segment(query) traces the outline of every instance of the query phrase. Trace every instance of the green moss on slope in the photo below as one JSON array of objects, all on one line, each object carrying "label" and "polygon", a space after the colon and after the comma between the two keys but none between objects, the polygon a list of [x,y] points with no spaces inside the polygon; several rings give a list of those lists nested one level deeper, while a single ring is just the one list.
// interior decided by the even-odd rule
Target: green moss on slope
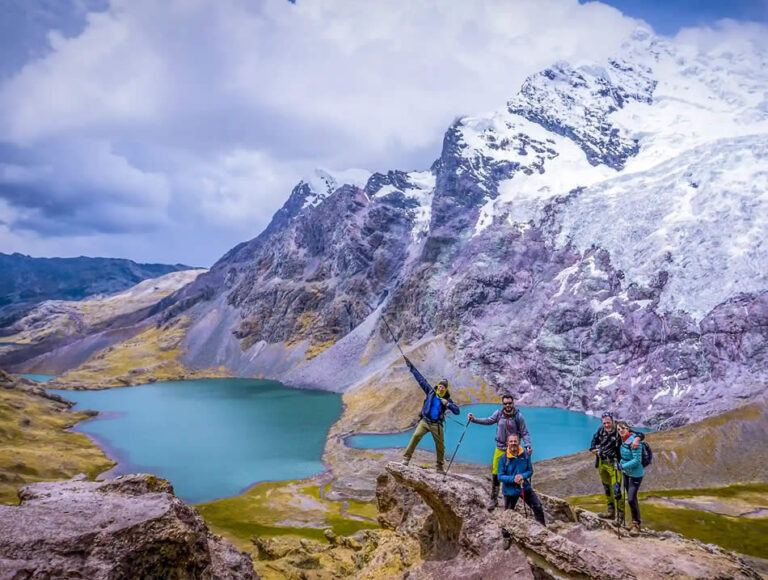
[{"label": "green moss on slope", "polygon": [[[639,493],[643,526],[658,530],[671,530],[687,537],[760,558],[768,558],[768,484],[751,484],[687,490],[652,491]],[[605,504],[602,494],[569,498],[572,504],[594,511],[603,511]],[[727,513],[746,514],[741,516],[727,515]]]},{"label": "green moss on slope", "polygon": [[331,528],[337,535],[348,536],[359,530],[378,528],[378,524],[371,519],[357,519],[351,516],[366,517],[375,516],[375,505],[352,503],[346,511],[342,502],[329,501],[321,497],[318,482],[305,481],[266,482],[257,485],[242,495],[195,506],[212,529],[243,549],[250,550],[252,546],[250,540],[251,536],[270,537],[289,535],[324,541],[324,529]]},{"label": "green moss on slope", "polygon": [[65,405],[16,388],[0,388],[0,504],[18,504],[17,489],[22,485],[35,482],[67,479],[84,472],[90,480],[115,465],[104,453],[83,434],[66,432],[66,429],[89,417],[89,413],[68,411]]}]

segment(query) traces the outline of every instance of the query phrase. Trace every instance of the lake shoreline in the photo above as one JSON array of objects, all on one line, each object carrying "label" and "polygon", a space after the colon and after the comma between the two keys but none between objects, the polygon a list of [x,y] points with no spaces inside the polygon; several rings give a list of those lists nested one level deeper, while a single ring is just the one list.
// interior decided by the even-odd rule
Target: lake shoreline
[{"label": "lake shoreline", "polygon": [[[225,378],[151,383],[142,386],[148,390],[141,393],[118,387],[97,392],[50,390],[77,405],[76,409],[94,409],[95,416],[74,425],[70,430],[85,435],[117,465],[99,475],[100,479],[136,472],[150,473],[171,481],[179,497],[189,504],[199,504],[242,495],[262,483],[332,477],[329,464],[323,459],[323,450],[331,428],[342,414],[341,396],[316,389],[295,389],[276,381]],[[255,476],[237,484],[249,471]],[[300,430],[296,428],[296,412],[301,417]],[[105,391],[115,395],[100,398]]]}]

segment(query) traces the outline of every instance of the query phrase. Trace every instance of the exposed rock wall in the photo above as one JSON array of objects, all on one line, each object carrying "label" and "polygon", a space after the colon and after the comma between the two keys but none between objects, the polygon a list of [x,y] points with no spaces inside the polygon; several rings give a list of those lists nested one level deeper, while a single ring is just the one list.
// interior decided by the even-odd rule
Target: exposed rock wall
[{"label": "exposed rock wall", "polygon": [[100,483],[77,481],[33,484],[20,489],[20,506],[0,506],[0,578],[82,578],[103,579],[164,578],[239,579],[256,578],[250,558],[225,541],[209,532],[202,518],[190,507],[174,496],[170,483],[150,475],[131,475]]}]

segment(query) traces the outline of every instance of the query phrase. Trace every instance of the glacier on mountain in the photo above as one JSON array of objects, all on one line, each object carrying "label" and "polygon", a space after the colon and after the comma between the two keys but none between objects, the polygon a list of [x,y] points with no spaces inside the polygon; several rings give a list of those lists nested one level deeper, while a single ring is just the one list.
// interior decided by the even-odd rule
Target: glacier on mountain
[{"label": "glacier on mountain", "polygon": [[602,63],[558,63],[526,80],[519,93],[491,114],[458,118],[445,132],[441,154],[428,170],[379,173],[318,171],[299,183],[263,233],[231,250],[206,274],[168,300],[157,315],[161,325],[183,316],[189,319],[182,361],[189,366],[225,367],[238,376],[264,375],[292,385],[344,391],[387,371],[399,356],[381,319],[385,316],[404,346],[426,354],[425,373],[453,376],[469,398],[486,388],[513,391],[521,404],[560,406],[590,412],[614,406],[626,419],[655,427],[672,426],[729,409],[766,391],[768,372],[768,59],[761,49],[700,52],[638,29],[614,58]]}]

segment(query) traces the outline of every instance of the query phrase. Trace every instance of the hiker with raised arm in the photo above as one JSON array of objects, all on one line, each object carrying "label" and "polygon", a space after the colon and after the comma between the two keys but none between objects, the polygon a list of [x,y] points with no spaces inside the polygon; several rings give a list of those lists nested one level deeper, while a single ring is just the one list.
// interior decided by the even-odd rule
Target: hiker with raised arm
[{"label": "hiker with raised arm", "polygon": [[450,396],[448,379],[443,379],[434,387],[424,378],[409,359],[404,356],[405,362],[410,371],[425,394],[425,398],[420,415],[418,423],[403,457],[403,464],[408,465],[417,446],[427,432],[431,433],[435,444],[436,454],[436,468],[438,472],[445,473],[444,468],[445,446],[444,441],[444,425],[446,408],[456,415],[460,414],[459,407],[453,403]]},{"label": "hiker with raised arm", "polygon": [[468,416],[468,421],[483,425],[497,424],[494,453],[492,463],[492,486],[488,509],[493,510],[498,504],[499,481],[498,476],[498,462],[507,449],[507,440],[510,435],[515,434],[524,442],[527,453],[531,456],[532,450],[529,432],[522,414],[515,406],[513,396],[507,393],[502,396],[502,408],[496,411],[490,416],[486,418],[477,418],[471,412]]},{"label": "hiker with raised arm", "polygon": [[[520,446],[520,438],[516,433],[508,436],[505,452],[499,457],[497,467],[498,477],[501,483],[504,500],[504,509],[514,509],[520,497],[531,509],[535,518],[541,525],[545,525],[545,514],[540,500],[534,491],[530,481],[533,474],[533,467],[530,454]],[[502,535],[504,539],[504,550],[508,549],[512,542],[509,532],[502,527]]]},{"label": "hiker with raised arm", "polygon": [[[624,506],[622,489],[621,472],[618,464],[622,441],[617,430],[613,412],[604,412],[601,417],[602,425],[593,436],[589,450],[595,454],[595,463],[606,497],[607,510],[598,514],[598,517],[605,519],[613,519],[622,524],[624,520]],[[644,436],[641,432],[632,442],[633,450],[638,448]]]}]

